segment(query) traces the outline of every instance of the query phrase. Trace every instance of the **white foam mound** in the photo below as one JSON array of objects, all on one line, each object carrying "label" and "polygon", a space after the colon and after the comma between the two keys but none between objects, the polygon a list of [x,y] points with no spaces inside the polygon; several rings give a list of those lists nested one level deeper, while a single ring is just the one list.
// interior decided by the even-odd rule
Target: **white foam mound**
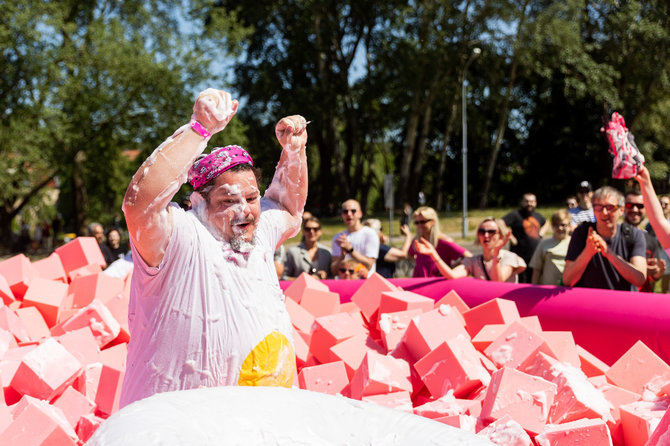
[{"label": "white foam mound", "polygon": [[365,402],[305,390],[274,387],[218,387],[158,394],[132,404],[117,412],[102,424],[86,445],[90,446],[215,445],[411,445],[490,446],[494,444],[485,438],[423,417]]}]

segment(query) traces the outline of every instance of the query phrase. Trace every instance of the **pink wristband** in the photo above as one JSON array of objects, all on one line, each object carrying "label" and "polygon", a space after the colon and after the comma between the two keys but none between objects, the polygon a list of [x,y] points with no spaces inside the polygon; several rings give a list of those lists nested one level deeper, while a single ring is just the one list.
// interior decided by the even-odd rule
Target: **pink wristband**
[{"label": "pink wristband", "polygon": [[206,139],[210,137],[211,133],[201,124],[197,121],[196,120],[192,120],[190,124],[191,124],[191,128],[197,133]]}]

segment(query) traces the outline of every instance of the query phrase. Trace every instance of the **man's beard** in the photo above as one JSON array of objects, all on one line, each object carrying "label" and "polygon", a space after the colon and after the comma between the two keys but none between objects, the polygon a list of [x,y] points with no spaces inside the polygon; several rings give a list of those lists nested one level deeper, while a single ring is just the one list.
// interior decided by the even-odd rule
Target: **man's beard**
[{"label": "man's beard", "polygon": [[255,246],[257,242],[256,234],[254,233],[250,241],[246,241],[242,235],[233,236],[229,242],[231,247],[235,252],[244,253],[250,253]]}]

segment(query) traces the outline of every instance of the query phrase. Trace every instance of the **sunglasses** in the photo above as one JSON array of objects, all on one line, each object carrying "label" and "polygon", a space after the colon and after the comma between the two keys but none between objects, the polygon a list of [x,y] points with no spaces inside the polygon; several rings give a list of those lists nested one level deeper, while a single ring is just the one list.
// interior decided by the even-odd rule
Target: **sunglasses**
[{"label": "sunglasses", "polygon": [[354,274],[355,272],[355,270],[354,269],[340,268],[339,267],[339,272],[344,274],[345,273]]},{"label": "sunglasses", "polygon": [[415,223],[414,224],[418,226],[421,225],[423,225],[432,220],[417,220],[413,222]]},{"label": "sunglasses", "polygon": [[320,230],[322,228],[320,227],[306,227],[305,226],[304,231],[310,232],[314,231],[315,232]]},{"label": "sunglasses", "polygon": [[627,202],[626,204],[625,202],[625,208],[630,210],[631,209],[636,208],[640,210],[644,209],[644,204],[632,203]]},{"label": "sunglasses", "polygon": [[358,211],[355,209],[342,209],[341,212],[343,214],[347,214],[352,213],[350,214],[354,214]]},{"label": "sunglasses", "polygon": [[668,206],[669,204],[670,206],[670,202],[664,201],[662,201],[660,202],[662,207],[664,208]]},{"label": "sunglasses", "polygon": [[603,210],[607,210],[608,212],[612,212],[618,209],[620,207],[619,206],[611,204],[593,204],[593,207],[594,211],[598,212],[602,212]]},{"label": "sunglasses", "polygon": [[483,235],[487,234],[492,236],[498,233],[498,230],[496,229],[486,229],[480,228],[476,231],[479,235]]}]

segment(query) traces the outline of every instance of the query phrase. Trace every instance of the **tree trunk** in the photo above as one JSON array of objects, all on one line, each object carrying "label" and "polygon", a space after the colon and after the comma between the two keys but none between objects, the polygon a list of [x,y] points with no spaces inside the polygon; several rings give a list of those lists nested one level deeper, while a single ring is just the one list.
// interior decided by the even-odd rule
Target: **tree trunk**
[{"label": "tree trunk", "polygon": [[427,100],[424,109],[421,132],[416,145],[412,175],[410,182],[410,193],[413,196],[417,196],[421,186],[425,179],[425,175],[421,174],[424,168],[425,148],[432,115],[432,100],[434,96],[432,93]]},{"label": "tree trunk", "polygon": [[74,224],[78,235],[88,235],[86,226],[87,212],[87,192],[85,182],[85,165],[86,155],[84,150],[79,149],[75,155],[72,172],[73,192],[73,197],[74,201],[73,206],[75,219]]},{"label": "tree trunk", "polygon": [[444,209],[444,195],[442,181],[446,168],[447,154],[451,135],[455,121],[458,109],[458,88],[455,88],[452,97],[452,101],[449,116],[447,120],[441,145],[439,166],[437,176],[435,183],[436,209],[438,212]]},{"label": "tree trunk", "polygon": [[419,100],[415,95],[410,111],[410,115],[407,126],[407,133],[405,137],[405,146],[403,150],[400,166],[400,172],[398,184],[398,202],[401,203],[408,201],[414,205],[416,204],[414,198],[408,195],[409,177],[410,170],[413,160],[417,136],[418,126],[420,116],[419,107]]}]

